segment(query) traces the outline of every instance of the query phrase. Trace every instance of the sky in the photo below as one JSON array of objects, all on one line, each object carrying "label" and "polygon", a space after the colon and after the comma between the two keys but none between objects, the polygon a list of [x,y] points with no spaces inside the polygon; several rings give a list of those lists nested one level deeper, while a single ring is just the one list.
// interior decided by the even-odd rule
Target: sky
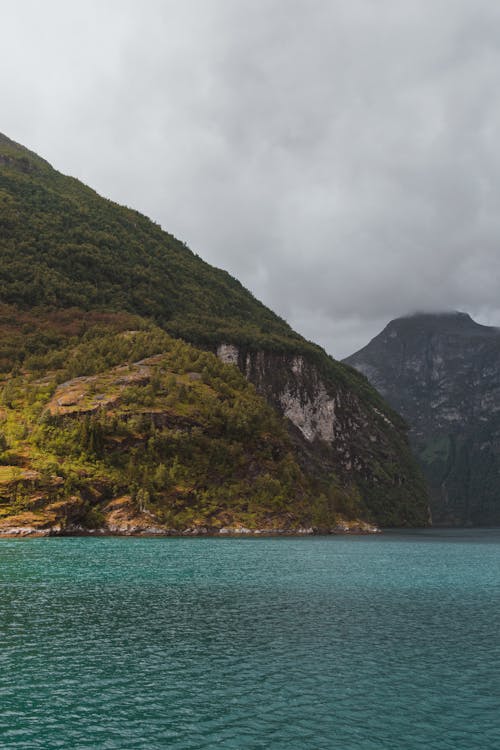
[{"label": "sky", "polygon": [[0,0],[2,39],[0,47],[0,132],[39,153],[61,172],[75,176],[109,198],[142,211],[185,242],[205,260],[228,271],[299,331],[339,359],[361,348],[394,317],[421,310],[464,310],[480,322],[500,326],[500,2],[494,0],[87,0]]}]

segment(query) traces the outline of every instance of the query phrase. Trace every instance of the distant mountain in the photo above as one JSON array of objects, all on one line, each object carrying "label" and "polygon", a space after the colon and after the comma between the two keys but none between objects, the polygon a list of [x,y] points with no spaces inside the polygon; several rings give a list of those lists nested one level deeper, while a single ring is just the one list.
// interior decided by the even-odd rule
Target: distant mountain
[{"label": "distant mountain", "polygon": [[500,329],[478,324],[466,313],[417,314],[394,320],[365,347],[344,361],[362,372],[395,409],[400,412],[410,425],[410,436],[431,491],[431,507],[433,523],[457,525],[492,525],[500,523]]},{"label": "distant mountain", "polygon": [[[92,518],[99,517],[115,491],[121,497],[149,496],[150,510],[159,516],[172,505],[177,524],[191,523],[216,524],[225,512],[234,520],[236,509],[245,523],[264,523],[266,502],[270,513],[292,514],[294,522],[326,527],[337,517],[360,517],[386,525],[421,525],[427,523],[427,499],[423,480],[409,450],[405,424],[357,371],[333,360],[319,347],[305,340],[227,273],[205,263],[186,246],[139,213],[106,200],[75,179],[61,175],[37,155],[0,134],[0,370],[5,372],[0,420],[4,467],[19,467],[20,472],[4,471],[6,507],[13,509],[12,498],[23,497],[21,508],[46,502],[52,490],[48,477],[53,476],[58,489],[50,503],[63,501],[75,485]],[[190,443],[192,432],[201,431],[208,441],[218,439],[209,411],[220,402],[243,404],[243,386],[230,379],[236,365],[258,391],[235,432],[234,413],[222,409],[217,421],[220,439],[233,438],[219,445],[234,473],[215,461],[196,479],[190,456],[203,443]],[[109,400],[109,383],[122,377],[113,369],[171,350],[171,336],[198,347],[187,352],[178,347],[160,372],[146,364],[148,375],[124,394],[128,404],[124,417],[122,386],[117,383]],[[52,399],[54,388],[82,378],[96,378],[78,396],[85,408],[55,410]],[[76,422],[86,424],[90,413],[103,456],[91,452],[79,456]],[[153,463],[164,465],[167,474],[175,461],[183,480],[177,486],[170,477],[163,490],[147,480]],[[247,453],[243,448],[267,440],[269,431],[286,437],[275,451]],[[122,423],[134,410],[156,424],[152,435],[148,428],[128,430]],[[127,464],[127,456],[140,464],[129,485],[116,481],[115,468]],[[159,430],[164,439],[160,453],[147,453]],[[172,433],[188,432],[176,453],[171,444]],[[275,426],[271,429],[263,396],[274,410]],[[67,436],[66,442],[51,439],[51,429]],[[288,455],[289,469],[272,464]],[[117,462],[112,471],[101,463],[111,457]],[[206,356],[218,354],[221,371]],[[195,401],[203,418],[191,415]],[[226,458],[244,451],[246,460]],[[103,471],[97,473],[91,468],[94,459]]]}]

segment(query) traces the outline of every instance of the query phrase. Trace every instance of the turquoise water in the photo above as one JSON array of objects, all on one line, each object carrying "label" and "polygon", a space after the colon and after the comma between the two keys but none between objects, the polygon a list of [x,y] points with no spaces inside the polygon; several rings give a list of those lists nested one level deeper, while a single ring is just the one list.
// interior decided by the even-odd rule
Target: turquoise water
[{"label": "turquoise water", "polygon": [[170,748],[185,750],[199,748],[315,750],[445,750],[498,750],[500,746],[500,531],[389,534],[382,537],[279,539],[152,539],[94,538],[4,540],[0,544],[0,749],[100,748],[112,750]]}]

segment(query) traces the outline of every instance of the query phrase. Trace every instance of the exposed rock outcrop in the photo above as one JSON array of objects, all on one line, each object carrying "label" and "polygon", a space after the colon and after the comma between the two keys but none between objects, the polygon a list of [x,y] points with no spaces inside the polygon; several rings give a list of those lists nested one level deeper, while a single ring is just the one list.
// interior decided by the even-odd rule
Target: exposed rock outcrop
[{"label": "exposed rock outcrop", "polygon": [[222,343],[217,348],[217,354],[224,362],[236,365],[263,396],[283,415],[289,419],[292,431],[306,467],[322,474],[334,473],[346,483],[352,483],[365,489],[363,501],[368,513],[383,525],[427,525],[429,517],[426,495],[418,476],[413,484],[407,479],[415,471],[406,442],[406,427],[396,413],[390,416],[375,405],[359,397],[354,388],[343,387],[322,374],[317,364],[305,355],[263,351]]}]

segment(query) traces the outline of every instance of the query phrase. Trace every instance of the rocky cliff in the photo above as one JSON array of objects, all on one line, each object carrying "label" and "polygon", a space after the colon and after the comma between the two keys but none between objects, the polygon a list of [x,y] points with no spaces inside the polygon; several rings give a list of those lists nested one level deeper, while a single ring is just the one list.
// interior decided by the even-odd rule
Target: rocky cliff
[{"label": "rocky cliff", "polygon": [[333,378],[330,368],[321,367],[322,362],[311,356],[259,350],[224,343],[218,346],[217,354],[224,362],[236,365],[263,396],[288,420],[298,453],[305,468],[326,481],[334,475],[342,484],[359,488],[360,492],[354,501],[358,515],[374,519],[386,526],[421,526],[428,524],[429,516],[425,490],[412,458],[407,449],[406,426],[397,414],[387,409],[383,401],[378,401],[371,391],[367,399],[366,380],[347,370],[348,379]]},{"label": "rocky cliff", "polygon": [[481,325],[473,321],[467,313],[420,314],[394,320],[364,348],[345,361],[363,373],[396,410],[400,412],[411,426],[411,441],[430,487],[433,524],[471,525],[492,525],[500,523],[500,346],[500,329]]}]

